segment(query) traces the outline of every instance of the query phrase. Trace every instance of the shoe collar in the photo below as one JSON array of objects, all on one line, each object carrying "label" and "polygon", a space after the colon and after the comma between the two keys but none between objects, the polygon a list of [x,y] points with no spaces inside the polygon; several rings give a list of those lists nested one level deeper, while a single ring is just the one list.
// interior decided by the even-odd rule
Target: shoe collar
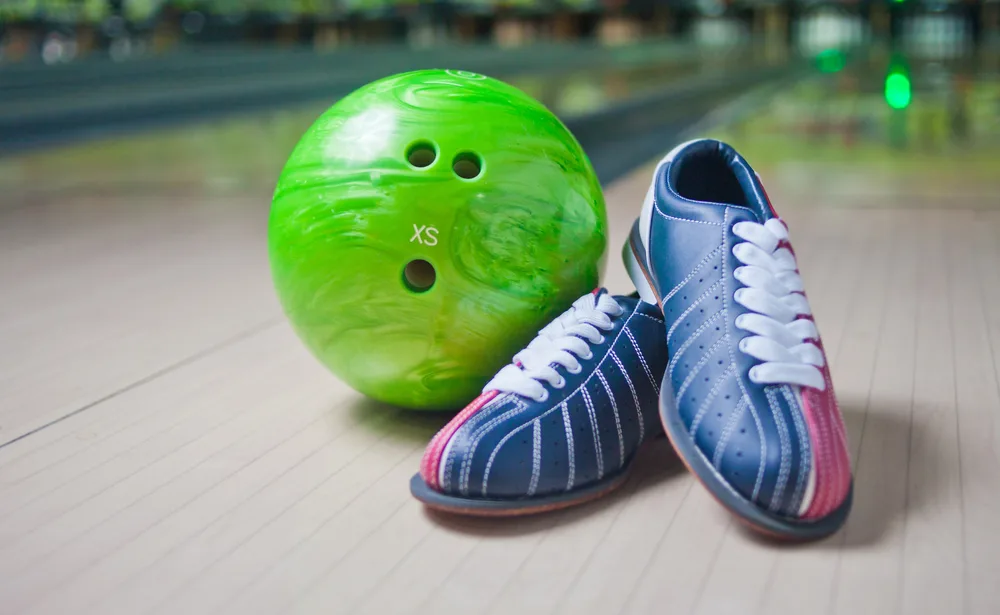
[{"label": "shoe collar", "polygon": [[714,220],[723,216],[726,208],[734,207],[750,210],[761,224],[769,219],[778,217],[766,193],[759,176],[748,163],[732,146],[714,139],[698,139],[682,144],[669,153],[661,162],[657,171],[657,200],[671,209],[683,212],[684,217],[696,219],[708,218]]}]

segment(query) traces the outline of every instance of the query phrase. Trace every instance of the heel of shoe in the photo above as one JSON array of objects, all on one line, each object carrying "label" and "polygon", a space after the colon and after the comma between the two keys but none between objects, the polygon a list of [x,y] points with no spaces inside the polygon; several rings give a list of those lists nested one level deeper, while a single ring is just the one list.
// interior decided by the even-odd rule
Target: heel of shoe
[{"label": "heel of shoe", "polygon": [[659,300],[650,283],[646,269],[640,261],[641,256],[635,250],[643,251],[642,245],[635,245],[635,239],[631,238],[624,243],[622,251],[622,258],[627,272],[638,292],[641,300],[652,305],[659,305]]}]

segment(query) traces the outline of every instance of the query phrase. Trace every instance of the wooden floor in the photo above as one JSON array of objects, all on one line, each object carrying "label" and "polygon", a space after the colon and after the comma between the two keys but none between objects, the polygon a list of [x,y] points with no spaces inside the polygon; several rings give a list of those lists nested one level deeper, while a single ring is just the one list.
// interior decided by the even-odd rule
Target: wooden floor
[{"label": "wooden floor", "polygon": [[[856,471],[855,508],[845,530],[820,544],[780,546],[747,535],[686,473],[664,444],[650,449],[625,489],[602,501],[563,513],[516,521],[459,520],[428,514],[407,492],[424,445],[447,418],[406,413],[366,400],[338,382],[313,360],[286,324],[272,291],[264,246],[269,195],[284,152],[250,151],[237,160],[207,145],[229,134],[231,152],[272,137],[278,120],[243,121],[0,160],[0,614],[256,614],[260,613],[595,614],[1000,613],[1000,259],[1000,178],[995,173],[998,152],[946,145],[925,152],[833,136],[810,140],[776,111],[716,129],[757,164],[779,211],[788,221],[847,421]],[[630,291],[617,252],[646,190],[649,166],[607,189],[612,232],[607,286],[616,291]],[[875,159],[898,158],[875,171],[858,161],[865,151]]]}]

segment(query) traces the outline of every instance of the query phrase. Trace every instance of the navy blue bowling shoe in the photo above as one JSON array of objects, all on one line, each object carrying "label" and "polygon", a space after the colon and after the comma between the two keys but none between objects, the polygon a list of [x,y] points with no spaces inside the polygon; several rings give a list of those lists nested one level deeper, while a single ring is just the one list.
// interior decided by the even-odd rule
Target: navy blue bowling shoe
[{"label": "navy blue bowling shoe", "polygon": [[719,141],[704,139],[679,145],[658,164],[641,212],[623,252],[629,274],[645,301],[659,304],[665,318],[666,340],[670,358],[661,386],[660,414],[666,433],[679,456],[722,504],[757,531],[787,539],[813,539],[829,535],[842,526],[851,508],[852,478],[845,427],[836,400],[823,348],[804,289],[786,226],[774,211],[757,174],[733,148]]},{"label": "navy blue bowling shoe", "polygon": [[432,508],[473,515],[518,515],[562,508],[603,496],[622,485],[641,445],[662,431],[657,410],[658,386],[667,362],[663,320],[658,307],[631,297],[613,296],[602,289],[579,298],[571,308],[541,330],[536,338],[487,384],[482,394],[445,426],[428,445],[419,472],[411,480],[411,494]]}]

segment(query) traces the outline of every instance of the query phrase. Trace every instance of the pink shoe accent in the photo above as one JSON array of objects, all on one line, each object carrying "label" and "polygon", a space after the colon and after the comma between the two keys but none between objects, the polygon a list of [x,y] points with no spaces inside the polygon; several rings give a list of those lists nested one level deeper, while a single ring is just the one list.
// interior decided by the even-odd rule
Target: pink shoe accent
[{"label": "pink shoe accent", "polygon": [[485,405],[499,394],[495,389],[482,394],[474,400],[460,412],[435,435],[428,445],[420,465],[420,474],[427,485],[436,490],[440,490],[439,477],[438,471],[443,453],[452,437],[462,425]]},{"label": "pink shoe accent", "polygon": [[803,516],[804,519],[820,519],[830,514],[840,506],[846,497],[850,487],[852,473],[846,439],[846,430],[835,395],[828,367],[824,367],[823,372],[826,383],[825,391],[805,388],[801,390],[805,417],[812,445],[816,484],[813,500]]}]

